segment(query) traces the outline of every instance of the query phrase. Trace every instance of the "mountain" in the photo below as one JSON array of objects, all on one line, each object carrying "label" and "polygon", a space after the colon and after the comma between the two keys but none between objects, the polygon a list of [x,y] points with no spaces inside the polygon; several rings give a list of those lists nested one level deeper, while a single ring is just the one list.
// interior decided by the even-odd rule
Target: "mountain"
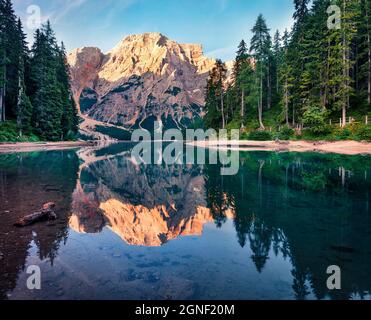
[{"label": "mountain", "polygon": [[104,55],[99,48],[88,48],[76,49],[67,56],[70,67],[72,91],[80,112],[86,121],[92,120],[92,127],[102,123],[122,127],[129,130],[141,127],[152,130],[154,120],[161,120],[166,128],[182,128],[187,127],[197,119],[203,116],[204,92],[209,71],[213,68],[215,61],[204,56],[201,45],[193,44],[180,44],[159,33],[147,33],[125,37],[114,49]]}]

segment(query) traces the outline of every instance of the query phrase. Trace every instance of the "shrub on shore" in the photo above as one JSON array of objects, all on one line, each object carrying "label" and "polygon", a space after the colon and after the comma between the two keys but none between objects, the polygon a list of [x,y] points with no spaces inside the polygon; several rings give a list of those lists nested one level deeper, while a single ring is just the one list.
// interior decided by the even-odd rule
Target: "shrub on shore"
[{"label": "shrub on shore", "polygon": [[32,133],[28,133],[24,135],[20,136],[19,130],[16,123],[13,121],[6,121],[8,122],[0,123],[0,142],[12,142],[10,143],[17,142],[39,142],[40,138],[36,135]]},{"label": "shrub on shore", "polygon": [[267,131],[252,131],[254,132],[250,132],[248,136],[248,140],[259,141],[268,141],[273,140],[273,136],[271,132]]}]

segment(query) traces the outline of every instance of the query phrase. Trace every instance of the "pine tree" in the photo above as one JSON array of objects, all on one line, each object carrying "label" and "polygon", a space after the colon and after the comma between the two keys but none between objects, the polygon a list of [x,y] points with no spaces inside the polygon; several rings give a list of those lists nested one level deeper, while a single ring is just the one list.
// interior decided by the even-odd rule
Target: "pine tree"
[{"label": "pine tree", "polygon": [[210,72],[207,82],[206,93],[205,109],[206,113],[204,119],[205,126],[208,128],[215,128],[215,129],[219,128],[221,120],[221,116],[216,95],[216,71],[215,66]]},{"label": "pine tree", "polygon": [[370,39],[371,35],[371,2],[367,0],[360,0],[360,6],[359,25],[357,38],[358,40],[357,52],[358,54],[356,58],[357,60],[357,65],[359,68],[357,76],[357,81],[356,88],[361,101],[367,101],[367,107],[370,108],[371,100],[371,43]]},{"label": "pine tree", "polygon": [[[293,29],[292,38],[288,54],[290,63],[290,67],[294,73],[294,79],[300,79],[301,75],[304,70],[306,60],[305,43],[305,38],[306,34],[305,30],[307,26],[307,20],[309,13],[308,4],[310,0],[294,0],[295,11],[293,17],[295,21]],[[297,80],[294,85],[293,92],[293,125],[295,125],[296,117],[296,113],[299,111],[294,107],[298,105],[301,106],[302,98],[300,91],[300,85]]]},{"label": "pine tree", "polygon": [[253,34],[251,41],[250,52],[252,52],[256,61],[260,79],[260,84],[259,86],[260,94],[258,106],[258,110],[259,124],[261,129],[265,129],[263,122],[263,100],[264,90],[263,83],[269,57],[270,41],[269,29],[266,24],[264,17],[260,14],[257,19],[256,23],[252,30]]},{"label": "pine tree", "polygon": [[236,53],[236,57],[233,70],[233,78],[234,82],[236,81],[239,74],[243,66],[243,65],[247,60],[249,58],[247,45],[245,41],[243,39],[238,46],[238,50]]},{"label": "pine tree", "polygon": [[58,51],[58,66],[57,75],[60,88],[61,99],[63,112],[61,121],[63,137],[61,138],[72,138],[76,135],[77,131],[78,122],[77,109],[75,105],[72,97],[72,93],[70,89],[70,84],[69,69],[67,61],[66,52],[63,41]]},{"label": "pine tree", "polygon": [[8,119],[9,118],[16,118],[16,107],[18,98],[19,74],[20,73],[19,66],[19,56],[23,54],[23,49],[20,45],[17,23],[17,18],[16,18],[11,0],[4,0],[4,25],[3,30],[5,39],[4,43],[6,71],[5,74],[6,81],[5,98],[5,106]]},{"label": "pine tree", "polygon": [[280,93],[279,74],[279,70],[280,66],[282,63],[282,53],[281,40],[281,36],[279,30],[277,30],[274,36],[273,45],[273,54],[272,75],[272,81],[274,85],[275,98],[273,102],[275,103],[279,101]]},{"label": "pine tree", "polygon": [[248,68],[250,64],[250,61],[248,53],[248,49],[245,41],[243,39],[239,45],[234,65],[233,76],[234,83],[236,92],[238,97],[237,102],[240,106],[240,112],[239,114],[241,122],[241,126],[244,126],[245,109],[246,101],[245,97],[246,95],[246,83],[248,80],[246,79],[245,72],[246,68]]},{"label": "pine tree", "polygon": [[351,56],[352,46],[357,30],[356,28],[357,8],[357,0],[342,0],[342,12],[341,35],[342,66],[342,70],[341,83],[339,90],[340,101],[341,105],[342,117],[342,126],[346,127],[347,111],[350,107],[350,98],[353,93],[352,80],[350,72],[354,64],[354,61]]},{"label": "pine tree", "polygon": [[282,101],[283,109],[285,117],[286,125],[289,126],[289,105],[292,99],[292,89],[294,86],[294,80],[292,66],[290,65],[288,53],[289,45],[289,34],[286,28],[282,39],[283,43],[283,53],[282,60],[279,66],[279,77],[282,88]]},{"label": "pine tree", "polygon": [[2,0],[0,0],[0,123],[4,121],[5,121],[5,106],[6,72],[6,60],[5,39],[5,30],[4,32],[5,24],[5,2]]},{"label": "pine tree", "polygon": [[220,109],[222,117],[222,129],[225,129],[226,125],[224,102],[225,88],[225,83],[227,76],[227,69],[225,63],[224,63],[219,59],[217,59],[215,67],[216,69],[216,96],[218,97],[220,104]]},{"label": "pine tree", "polygon": [[48,140],[54,141],[59,140],[63,137],[63,133],[62,126],[63,104],[61,100],[61,88],[58,82],[58,78],[57,74],[58,68],[58,49],[55,38],[54,33],[51,28],[49,21],[41,30],[37,30],[35,36],[35,41],[32,50],[31,71],[32,89],[31,102],[34,107],[33,120],[33,124],[39,135]]},{"label": "pine tree", "polygon": [[227,73],[227,69],[225,64],[219,59],[217,59],[214,67],[211,72],[210,72],[206,90],[206,106],[205,104],[206,111],[205,122],[206,126],[213,128],[220,128],[220,126],[224,129],[226,125],[225,101],[224,100],[226,91],[225,88],[225,84]]},{"label": "pine tree", "polygon": [[20,19],[18,19],[17,29],[19,45],[18,47],[20,48],[18,57],[19,61],[18,66],[18,85],[17,108],[16,112],[17,116],[17,124],[21,138],[24,132],[30,132],[31,128],[32,110],[33,108],[30,100],[26,93],[25,78],[25,69],[28,57],[27,54],[27,44],[25,39],[26,37],[23,32],[22,25]]}]

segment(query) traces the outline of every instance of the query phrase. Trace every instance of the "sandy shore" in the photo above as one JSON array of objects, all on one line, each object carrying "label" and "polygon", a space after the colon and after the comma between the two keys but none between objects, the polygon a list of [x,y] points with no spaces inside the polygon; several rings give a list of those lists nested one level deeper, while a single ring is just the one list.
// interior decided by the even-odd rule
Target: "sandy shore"
[{"label": "sandy shore", "polygon": [[[313,142],[305,141],[247,141],[243,140],[237,141],[236,140],[226,141],[220,140],[222,141],[206,141],[190,142],[188,143],[199,147],[212,148],[254,151],[303,152],[310,152],[333,153],[349,155],[367,154],[371,154],[371,142],[343,141],[332,142],[324,141]],[[89,146],[94,146],[95,142],[78,141],[76,142],[67,142],[23,143],[0,143],[0,153],[10,153],[25,152],[40,151],[59,150],[70,149]]]},{"label": "sandy shore", "polygon": [[313,142],[303,141],[235,141],[208,141],[192,142],[191,144],[201,147],[212,148],[226,148],[236,150],[257,151],[300,152],[311,152],[332,153],[350,155],[371,154],[371,142],[343,141],[332,142],[324,141]]},{"label": "sandy shore", "polygon": [[76,148],[95,145],[91,142],[81,141],[72,142],[47,142],[33,143],[29,142],[21,143],[0,143],[0,153],[11,153],[26,152],[41,151],[60,150]]}]

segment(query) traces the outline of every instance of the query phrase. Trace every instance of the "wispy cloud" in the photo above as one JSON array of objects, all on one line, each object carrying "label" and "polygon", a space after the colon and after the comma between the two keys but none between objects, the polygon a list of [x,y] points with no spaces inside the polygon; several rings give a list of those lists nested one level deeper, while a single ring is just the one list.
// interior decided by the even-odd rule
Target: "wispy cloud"
[{"label": "wispy cloud", "polygon": [[59,10],[53,12],[53,14],[51,14],[52,20],[55,22],[53,23],[57,23],[62,19],[69,13],[72,11],[77,9],[84,5],[89,0],[64,0],[64,5],[59,5]]}]

